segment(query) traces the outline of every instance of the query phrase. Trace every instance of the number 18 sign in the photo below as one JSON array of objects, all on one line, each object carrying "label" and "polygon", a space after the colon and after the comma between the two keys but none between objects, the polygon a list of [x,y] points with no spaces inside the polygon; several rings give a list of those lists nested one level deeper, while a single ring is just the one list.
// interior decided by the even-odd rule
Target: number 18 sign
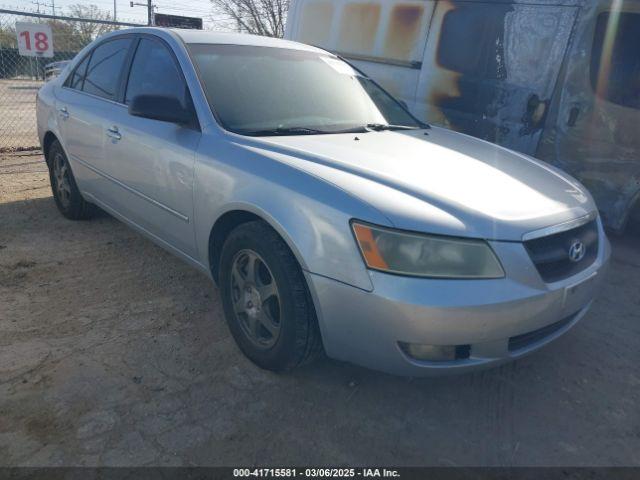
[{"label": "number 18 sign", "polygon": [[50,26],[46,24],[28,23],[16,22],[16,30],[19,54],[23,56],[53,57],[53,46],[52,31]]}]

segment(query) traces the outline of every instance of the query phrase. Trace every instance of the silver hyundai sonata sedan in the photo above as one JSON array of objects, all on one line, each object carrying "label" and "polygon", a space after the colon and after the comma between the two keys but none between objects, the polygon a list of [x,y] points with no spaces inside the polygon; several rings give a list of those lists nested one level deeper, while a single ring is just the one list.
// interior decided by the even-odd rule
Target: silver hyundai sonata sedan
[{"label": "silver hyundai sonata sedan", "polygon": [[474,138],[421,123],[373,81],[333,54],[303,44],[255,36],[147,28],[137,28],[105,35],[83,50],[61,75],[40,89],[37,102],[38,129],[58,210],[69,219],[87,219],[97,205],[210,276],[218,284],[229,329],[243,353],[260,367],[285,371],[311,359],[323,350],[330,357],[397,374],[415,376],[464,371],[494,365],[525,355],[557,338],[575,325],[590,307],[611,251],[591,196],[576,180],[544,163]]}]

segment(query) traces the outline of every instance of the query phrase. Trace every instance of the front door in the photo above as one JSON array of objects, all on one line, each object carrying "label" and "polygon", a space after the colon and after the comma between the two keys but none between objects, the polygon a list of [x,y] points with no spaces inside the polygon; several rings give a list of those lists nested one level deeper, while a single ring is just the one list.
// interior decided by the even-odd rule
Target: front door
[{"label": "front door", "polygon": [[[117,193],[109,199],[109,203],[118,211],[142,228],[158,238],[190,256],[195,256],[195,246],[193,220],[193,174],[196,150],[201,136],[200,131],[196,128],[150,119],[131,116],[125,107],[112,111],[112,115],[105,119],[104,126],[108,136],[105,151],[108,167],[107,172],[118,184]],[[145,36],[139,39],[125,86],[124,104],[128,105],[137,95],[163,95],[178,96],[183,105],[190,105],[191,100],[188,89],[180,68],[168,46],[160,40],[150,36]]]}]

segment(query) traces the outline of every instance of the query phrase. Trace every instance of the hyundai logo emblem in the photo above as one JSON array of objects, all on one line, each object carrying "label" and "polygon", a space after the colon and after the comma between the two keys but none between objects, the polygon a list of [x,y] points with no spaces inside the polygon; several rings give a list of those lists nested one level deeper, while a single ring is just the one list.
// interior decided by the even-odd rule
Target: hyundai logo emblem
[{"label": "hyundai logo emblem", "polygon": [[586,248],[583,242],[579,240],[574,240],[571,244],[569,251],[569,259],[573,262],[577,263],[583,259],[586,253]]}]

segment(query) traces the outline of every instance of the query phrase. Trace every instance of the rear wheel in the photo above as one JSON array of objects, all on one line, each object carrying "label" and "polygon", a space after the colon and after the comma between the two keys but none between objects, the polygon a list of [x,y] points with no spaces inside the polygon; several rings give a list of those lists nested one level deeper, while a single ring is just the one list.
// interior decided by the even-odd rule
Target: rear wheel
[{"label": "rear wheel", "polygon": [[50,146],[48,154],[48,160],[51,186],[55,203],[60,212],[67,218],[74,220],[82,220],[91,218],[94,215],[96,207],[92,204],[84,200],[77,186],[66,155],[63,150],[59,142],[56,139]]},{"label": "rear wheel", "polygon": [[263,222],[254,221],[241,225],[230,233],[222,248],[219,273],[219,283],[225,316],[231,332],[239,347],[247,357],[260,367],[276,371],[289,370],[316,357],[321,350],[321,342],[314,308],[300,267],[288,247],[276,232]]}]

